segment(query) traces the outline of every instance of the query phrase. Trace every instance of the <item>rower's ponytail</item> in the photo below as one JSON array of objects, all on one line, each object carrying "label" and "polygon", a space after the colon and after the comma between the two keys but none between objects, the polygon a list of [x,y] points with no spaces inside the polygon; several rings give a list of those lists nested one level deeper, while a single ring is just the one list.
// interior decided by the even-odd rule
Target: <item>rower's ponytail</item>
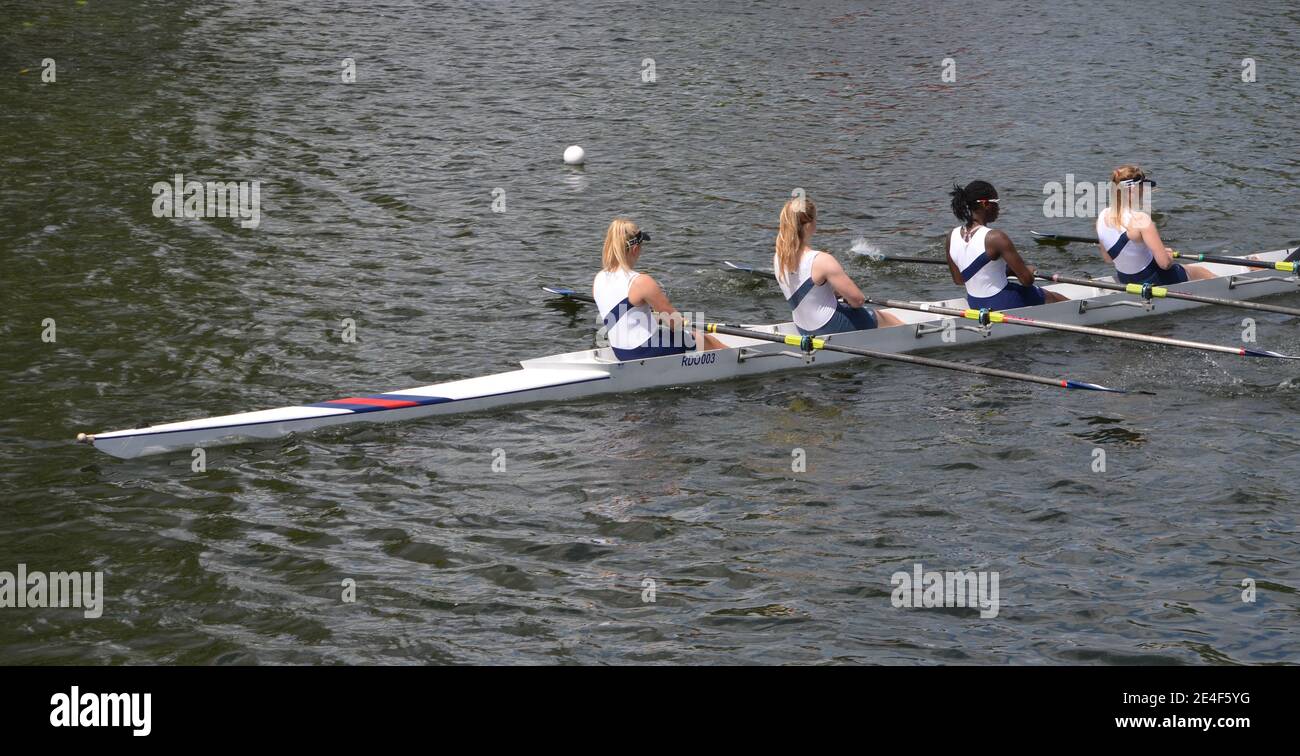
[{"label": "rower's ponytail", "polygon": [[1118,166],[1112,173],[1109,190],[1109,207],[1103,213],[1104,222],[1112,228],[1121,229],[1125,227],[1125,215],[1131,212],[1135,203],[1134,194],[1141,190],[1141,185],[1133,186],[1125,186],[1123,182],[1146,176],[1139,166],[1129,164]]},{"label": "rower's ponytail", "polygon": [[812,200],[802,196],[796,196],[785,203],[780,214],[779,226],[775,244],[775,250],[777,261],[777,272],[779,276],[785,276],[798,269],[800,253],[807,240],[807,225],[816,220],[816,207]]},{"label": "rower's ponytail", "polygon": [[639,231],[637,225],[629,219],[621,217],[617,217],[612,220],[607,229],[602,252],[602,269],[611,272],[622,270],[631,270],[631,262],[629,258],[630,247],[628,243]]},{"label": "rower's ponytail", "polygon": [[972,210],[977,207],[982,200],[990,200],[996,198],[997,194],[995,189],[990,183],[980,180],[970,182],[964,187],[954,184],[953,189],[950,193],[951,201],[951,208],[954,215],[965,224],[971,223],[973,219]]},{"label": "rower's ponytail", "polygon": [[958,185],[954,184],[953,189],[950,193],[951,201],[951,208],[954,215],[965,224],[970,222],[971,218],[971,212],[963,188]]}]

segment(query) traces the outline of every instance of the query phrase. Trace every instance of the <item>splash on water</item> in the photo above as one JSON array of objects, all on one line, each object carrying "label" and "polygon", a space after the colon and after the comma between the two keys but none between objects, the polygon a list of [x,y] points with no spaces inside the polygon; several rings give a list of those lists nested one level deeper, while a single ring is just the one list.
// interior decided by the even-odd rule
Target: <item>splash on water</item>
[{"label": "splash on water", "polygon": [[859,236],[854,239],[852,246],[850,250],[853,254],[865,257],[870,260],[878,262],[884,259],[884,254],[877,246],[870,243],[865,237]]}]

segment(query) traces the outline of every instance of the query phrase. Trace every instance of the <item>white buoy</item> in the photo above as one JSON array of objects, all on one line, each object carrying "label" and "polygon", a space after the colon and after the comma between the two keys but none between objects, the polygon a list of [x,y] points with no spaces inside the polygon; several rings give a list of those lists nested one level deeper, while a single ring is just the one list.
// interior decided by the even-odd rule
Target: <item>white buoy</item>
[{"label": "white buoy", "polygon": [[580,165],[584,163],[585,159],[585,152],[581,146],[573,145],[566,148],[563,157],[565,163],[571,165]]}]

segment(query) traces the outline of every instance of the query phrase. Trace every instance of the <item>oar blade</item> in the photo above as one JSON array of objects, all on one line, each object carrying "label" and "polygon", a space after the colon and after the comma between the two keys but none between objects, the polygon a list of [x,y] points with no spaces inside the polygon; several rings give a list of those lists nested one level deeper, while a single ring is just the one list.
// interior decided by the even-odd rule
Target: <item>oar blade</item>
[{"label": "oar blade", "polygon": [[1135,393],[1150,395],[1154,395],[1154,392],[1144,391],[1138,390],[1136,391],[1104,386],[1100,384],[1070,380],[1061,380],[1062,388],[1124,394]]},{"label": "oar blade", "polygon": [[1299,360],[1300,356],[1291,355],[1269,350],[1263,350],[1246,348],[1242,348],[1240,353],[1244,356],[1248,356],[1268,358],[1274,358],[1288,360]]},{"label": "oar blade", "polygon": [[775,274],[773,270],[760,268],[741,263],[736,263],[724,260],[722,264],[723,269],[729,272],[746,274],[760,278],[775,278]]},{"label": "oar blade", "polygon": [[591,303],[595,302],[594,298],[590,295],[579,292],[571,288],[555,286],[554,287],[542,286],[542,290],[560,297],[567,300],[572,301]]},{"label": "oar blade", "polygon": [[1094,237],[1063,234],[1045,233],[1030,231],[1037,242],[1048,244],[1091,243],[1098,243],[1098,239]]}]

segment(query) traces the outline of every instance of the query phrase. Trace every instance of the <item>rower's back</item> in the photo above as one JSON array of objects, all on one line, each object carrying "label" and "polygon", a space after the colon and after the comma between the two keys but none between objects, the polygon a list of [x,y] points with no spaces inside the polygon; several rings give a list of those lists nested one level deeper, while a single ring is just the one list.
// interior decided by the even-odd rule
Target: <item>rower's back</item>
[{"label": "rower's back", "polygon": [[837,298],[833,288],[827,280],[819,285],[814,283],[812,268],[817,256],[824,253],[816,250],[805,249],[795,270],[783,274],[779,255],[774,255],[773,264],[778,284],[791,308],[793,322],[802,329],[815,330],[827,323],[837,310]]},{"label": "rower's back", "polygon": [[1112,208],[1100,213],[1096,222],[1096,230],[1098,239],[1119,272],[1124,274],[1133,275],[1141,273],[1150,266],[1155,257],[1150,249],[1141,239],[1140,235],[1131,235],[1128,230],[1133,227],[1135,219],[1131,211],[1125,209],[1117,225],[1112,225],[1115,219],[1115,214]]},{"label": "rower's back", "polygon": [[642,346],[655,331],[651,307],[645,303],[639,306],[632,306],[629,296],[632,283],[640,274],[636,271],[624,268],[616,270],[600,270],[593,279],[593,297],[605,326],[610,345],[617,350],[630,350]]},{"label": "rower's back", "polygon": [[990,229],[981,225],[966,239],[964,226],[955,227],[950,235],[949,253],[961,274],[968,296],[984,298],[995,296],[1008,286],[1007,263],[1001,259],[991,259],[986,251],[985,240]]}]

